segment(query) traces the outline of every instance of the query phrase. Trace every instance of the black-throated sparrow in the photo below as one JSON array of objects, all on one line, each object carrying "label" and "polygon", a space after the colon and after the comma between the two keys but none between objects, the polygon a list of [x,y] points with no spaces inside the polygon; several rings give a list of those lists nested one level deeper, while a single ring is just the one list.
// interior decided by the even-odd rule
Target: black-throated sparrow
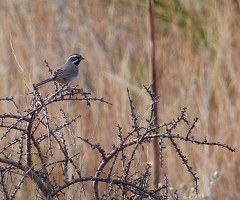
[{"label": "black-throated sparrow", "polygon": [[62,84],[67,84],[74,80],[78,75],[79,71],[79,67],[78,66],[81,61],[81,60],[85,59],[79,54],[73,54],[71,55],[70,55],[65,63],[65,64],[60,67],[53,73],[52,77],[38,83],[33,85],[35,88],[40,86],[44,84],[52,81],[56,81]]}]

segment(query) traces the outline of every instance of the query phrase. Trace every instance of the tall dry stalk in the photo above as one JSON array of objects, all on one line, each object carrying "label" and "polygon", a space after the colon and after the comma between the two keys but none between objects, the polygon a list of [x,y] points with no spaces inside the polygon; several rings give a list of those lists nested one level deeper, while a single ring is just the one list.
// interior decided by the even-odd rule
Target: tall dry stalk
[{"label": "tall dry stalk", "polygon": [[[149,47],[148,52],[149,72],[149,80],[152,84],[152,91],[155,96],[154,100],[157,96],[157,92],[156,73],[155,52],[155,47],[154,26],[154,20],[153,1],[151,0],[146,0],[147,16],[147,23],[148,41]],[[152,164],[153,177],[153,181],[154,187],[157,187],[160,179],[160,174],[159,167],[160,159],[159,157],[160,155],[158,147],[159,140],[160,139],[156,138],[153,140],[152,147],[152,158],[153,166]],[[154,116],[154,120],[153,124],[155,125],[158,124],[158,106],[156,105],[160,105],[153,102],[153,112],[150,114]]]}]

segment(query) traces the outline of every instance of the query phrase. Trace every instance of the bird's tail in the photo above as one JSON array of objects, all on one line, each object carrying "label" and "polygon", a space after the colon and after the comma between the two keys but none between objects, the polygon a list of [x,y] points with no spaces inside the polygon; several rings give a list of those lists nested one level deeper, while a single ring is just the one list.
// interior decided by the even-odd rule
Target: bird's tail
[{"label": "bird's tail", "polygon": [[48,78],[50,79],[47,79],[38,83],[33,85],[35,88],[36,88],[46,83],[53,81],[53,78]]}]

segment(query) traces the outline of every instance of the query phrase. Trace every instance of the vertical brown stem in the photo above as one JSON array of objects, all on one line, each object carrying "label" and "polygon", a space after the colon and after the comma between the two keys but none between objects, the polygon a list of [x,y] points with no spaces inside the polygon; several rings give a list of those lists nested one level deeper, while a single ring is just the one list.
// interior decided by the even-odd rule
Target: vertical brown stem
[{"label": "vertical brown stem", "polygon": [[[148,41],[149,47],[148,52],[149,72],[149,80],[152,84],[152,92],[157,96],[156,74],[155,54],[155,50],[154,31],[154,23],[153,4],[153,0],[146,0],[147,16],[147,23]],[[154,187],[157,187],[159,182],[160,177],[159,166],[159,151],[158,146],[159,140],[160,139],[156,138],[153,141],[153,149],[152,158],[153,164],[152,169],[153,181]],[[157,104],[154,104],[153,113],[152,112],[154,119],[155,117],[154,125],[158,125],[158,113]]]}]

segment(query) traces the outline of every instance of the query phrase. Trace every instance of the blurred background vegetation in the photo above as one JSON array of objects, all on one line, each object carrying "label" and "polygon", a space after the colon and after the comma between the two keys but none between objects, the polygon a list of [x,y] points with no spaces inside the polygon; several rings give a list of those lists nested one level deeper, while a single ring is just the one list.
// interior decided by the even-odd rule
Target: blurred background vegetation
[{"label": "blurred background vegetation", "polygon": [[[40,81],[49,76],[47,69],[44,65],[44,59],[48,62],[51,68],[55,69],[64,63],[68,56],[73,53],[80,53],[86,60],[80,64],[81,72],[78,79],[72,83],[99,97],[103,97],[114,105],[93,104],[89,107],[71,101],[66,105],[61,105],[69,110],[69,115],[81,114],[83,118],[70,130],[66,130],[70,144],[74,143],[75,136],[80,135],[101,144],[109,150],[116,140],[116,127],[118,123],[123,127],[123,131],[131,130],[131,118],[129,114],[129,106],[126,89],[128,86],[133,96],[137,111],[142,117],[142,124],[148,111],[150,100],[141,88],[143,84],[148,85],[146,11],[145,0],[115,0],[109,1],[61,0],[33,0],[1,0],[0,5],[0,98],[8,96],[16,96],[24,111],[29,105],[27,93],[32,91],[32,84]],[[187,107],[188,118],[200,117],[195,131],[195,137],[201,139],[206,135],[210,141],[220,141],[236,148],[239,142],[239,134],[240,94],[239,80],[240,74],[240,36],[239,31],[240,8],[237,0],[155,0],[155,22],[157,77],[158,91],[160,95],[159,114],[160,123],[167,122],[178,116],[182,107]],[[179,144],[200,178],[199,185],[200,194],[213,199],[239,199],[240,156],[238,151],[234,154],[215,147],[189,145]],[[172,187],[181,191],[181,185],[185,183],[189,188],[194,184],[192,179],[171,147],[167,147],[164,152],[165,170],[169,175],[169,181]],[[85,175],[91,175],[95,170],[101,158],[96,158],[93,153],[89,155],[89,149],[79,144],[73,144],[77,147],[83,149],[79,162]],[[33,185],[25,183],[26,190],[18,196],[31,199],[34,192]],[[136,166],[141,167],[141,163],[150,162],[150,146],[145,155],[139,154],[140,163],[136,161]],[[51,82],[40,89],[43,94],[51,94],[55,88]],[[0,113],[11,111],[11,106],[0,104]],[[68,194],[67,198],[72,198],[79,193],[77,189]],[[212,177],[217,170],[220,176],[213,184]],[[52,108],[55,113],[54,117],[58,117],[59,107]],[[186,126],[175,130],[180,133],[186,130]],[[86,191],[87,200],[93,196]]]}]

